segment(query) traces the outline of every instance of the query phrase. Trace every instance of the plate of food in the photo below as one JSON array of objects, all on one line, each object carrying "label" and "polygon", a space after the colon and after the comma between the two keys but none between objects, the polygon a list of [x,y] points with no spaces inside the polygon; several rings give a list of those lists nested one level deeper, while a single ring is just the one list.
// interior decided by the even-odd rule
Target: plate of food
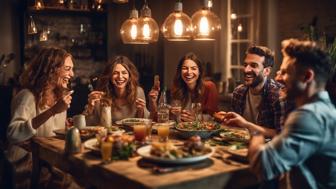
[{"label": "plate of food", "polygon": [[126,118],[118,121],[116,121],[116,124],[121,125],[131,126],[139,124],[146,124],[144,123],[153,121],[151,119],[141,118]]},{"label": "plate of food", "polygon": [[[79,130],[80,136],[82,140],[86,140],[95,137],[96,134],[103,131],[104,129],[104,127],[100,126],[87,126]],[[56,135],[57,136],[61,138],[64,138],[66,134],[66,130],[64,129],[58,129],[53,131]]]},{"label": "plate of food", "polygon": [[202,122],[198,122],[194,121],[196,122],[184,122],[180,123],[175,127],[178,132],[179,136],[180,136],[183,138],[189,138],[192,136],[197,135],[201,137],[203,139],[209,138],[212,135],[220,131],[221,127],[221,126],[219,123],[210,121]]},{"label": "plate of food", "polygon": [[201,141],[201,137],[195,136],[185,142],[183,146],[175,146],[173,143],[167,142],[162,143],[158,142],[154,142],[150,145],[144,146],[138,149],[137,152],[139,155],[145,159],[156,162],[170,164],[185,164],[198,162],[206,159],[210,157],[214,152],[214,148],[205,146]]},{"label": "plate of food", "polygon": [[[113,143],[112,152],[112,158],[116,160],[119,159],[127,159],[132,156],[133,156],[135,152],[135,148],[134,137],[126,134],[122,134],[124,135],[109,135],[102,139],[100,140],[104,140]],[[88,140],[84,142],[84,148],[88,149],[95,153],[100,154],[100,142],[97,138],[93,138]]]},{"label": "plate of food", "polygon": [[247,129],[231,127],[225,127],[219,134],[222,139],[227,140],[233,141],[248,142],[250,139],[250,135],[248,130]]}]

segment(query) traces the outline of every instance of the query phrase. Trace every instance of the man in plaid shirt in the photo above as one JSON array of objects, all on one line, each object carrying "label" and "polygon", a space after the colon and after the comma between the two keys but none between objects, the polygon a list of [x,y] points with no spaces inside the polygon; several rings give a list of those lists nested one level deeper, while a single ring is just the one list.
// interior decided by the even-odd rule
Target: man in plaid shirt
[{"label": "man in plaid shirt", "polygon": [[235,112],[220,112],[224,118],[224,122],[229,125],[233,125],[247,128],[251,133],[256,132],[262,133],[266,137],[271,138],[279,132],[281,128],[281,120],[284,116],[285,111],[281,111],[280,91],[283,85],[269,77],[272,67],[274,64],[274,53],[266,47],[260,46],[250,46],[247,50],[244,62],[244,83],[236,88],[233,93],[232,106],[232,110]]}]

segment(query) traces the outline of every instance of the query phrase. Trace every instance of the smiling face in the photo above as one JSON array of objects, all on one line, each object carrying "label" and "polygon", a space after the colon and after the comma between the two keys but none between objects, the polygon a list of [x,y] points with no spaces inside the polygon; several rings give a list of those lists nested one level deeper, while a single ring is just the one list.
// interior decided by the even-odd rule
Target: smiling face
[{"label": "smiling face", "polygon": [[264,81],[264,78],[268,76],[270,72],[270,68],[264,68],[263,63],[265,61],[265,57],[254,54],[247,54],[247,55],[244,61],[244,77],[245,85],[252,87],[255,87]]},{"label": "smiling face", "polygon": [[58,76],[57,82],[57,86],[64,89],[68,89],[69,83],[72,77],[73,79],[74,75],[73,69],[74,65],[71,57],[69,56],[67,56],[62,67],[58,69],[60,70]]},{"label": "smiling face", "polygon": [[304,82],[301,81],[303,77],[299,72],[297,72],[295,65],[294,67],[295,59],[285,56],[281,65],[280,70],[279,82],[280,82],[285,85],[286,90],[285,90],[287,98],[292,99],[297,98],[295,97],[299,96],[305,92],[305,86]]},{"label": "smiling face", "polygon": [[185,82],[189,89],[194,89],[194,88],[196,85],[198,79],[200,75],[199,67],[198,66],[193,60],[187,59],[183,62],[183,64],[181,68],[181,76],[184,82]]},{"label": "smiling face", "polygon": [[130,76],[128,71],[124,66],[120,64],[116,64],[114,68],[113,67],[112,77],[111,79],[113,84],[116,89],[120,89],[121,90],[126,88]]}]

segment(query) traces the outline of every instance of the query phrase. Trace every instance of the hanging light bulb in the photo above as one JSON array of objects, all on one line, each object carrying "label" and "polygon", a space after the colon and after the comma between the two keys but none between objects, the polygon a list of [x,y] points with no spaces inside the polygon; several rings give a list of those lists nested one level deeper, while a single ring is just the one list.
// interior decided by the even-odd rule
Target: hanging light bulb
[{"label": "hanging light bulb", "polygon": [[113,0],[114,3],[121,4],[128,3],[128,0]]},{"label": "hanging light bulb", "polygon": [[192,37],[192,25],[191,18],[186,14],[182,12],[183,7],[182,2],[176,2],[174,12],[169,15],[165,20],[162,26],[161,30],[165,38],[170,41],[187,41],[191,39]]},{"label": "hanging light bulb", "polygon": [[204,0],[204,8],[196,12],[192,15],[193,35],[195,40],[215,40],[215,35],[221,28],[220,20],[217,15],[213,13],[210,9],[213,5],[212,0]]},{"label": "hanging light bulb", "polygon": [[37,32],[37,27],[36,29],[35,21],[34,21],[32,16],[30,16],[29,19],[28,26],[27,30],[28,34],[36,34]]},{"label": "hanging light bulb", "polygon": [[159,33],[159,28],[157,24],[153,18],[151,18],[151,11],[147,4],[146,0],[145,1],[145,3],[141,11],[141,16],[138,23],[140,28],[139,40],[148,43],[156,42],[158,41]]},{"label": "hanging light bulb", "polygon": [[148,44],[148,42],[142,41],[141,41],[139,37],[140,33],[140,28],[138,22],[138,12],[134,7],[130,12],[130,16],[122,25],[120,31],[122,41],[126,44]]},{"label": "hanging light bulb", "polygon": [[44,7],[44,5],[43,0],[35,0],[35,9],[40,10],[38,9],[43,9]]},{"label": "hanging light bulb", "polygon": [[237,28],[238,33],[239,32],[242,32],[243,30],[242,24],[240,23]]}]

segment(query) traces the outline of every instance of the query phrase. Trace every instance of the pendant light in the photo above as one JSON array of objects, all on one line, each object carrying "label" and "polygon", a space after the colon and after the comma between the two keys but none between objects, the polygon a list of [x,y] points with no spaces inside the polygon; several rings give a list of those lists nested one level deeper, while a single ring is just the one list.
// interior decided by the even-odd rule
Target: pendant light
[{"label": "pendant light", "polygon": [[174,12],[169,15],[165,20],[162,26],[161,30],[165,38],[169,41],[187,41],[191,39],[192,37],[192,25],[191,18],[186,14],[182,12],[183,7],[182,2],[176,2],[175,5]]},{"label": "pendant light", "polygon": [[221,28],[220,20],[216,14],[215,14],[210,10],[212,6],[212,0],[204,0],[204,8],[194,13],[192,16],[193,32],[194,40],[215,40],[215,35]]},{"label": "pendant light", "polygon": [[35,23],[35,21],[34,21],[32,16],[29,17],[27,32],[29,32],[27,33],[31,35],[32,34],[37,34],[37,29]]},{"label": "pendant light", "polygon": [[140,35],[139,37],[140,41],[141,41],[149,43],[157,42],[158,41],[159,33],[159,29],[158,25],[155,20],[151,17],[151,9],[148,7],[147,2],[146,0],[145,1],[144,5],[141,11],[141,15],[138,22],[140,29]]},{"label": "pendant light", "polygon": [[35,9],[39,10],[44,8],[44,4],[43,0],[35,0],[35,6],[34,4]]},{"label": "pendant light", "polygon": [[113,0],[114,3],[121,4],[128,3],[128,0]]},{"label": "pendant light", "polygon": [[141,41],[139,37],[140,35],[140,28],[138,22],[139,22],[138,17],[138,11],[137,11],[134,6],[133,8],[130,12],[130,16],[122,25],[120,30],[121,38],[124,44],[148,44],[148,42],[142,41]]}]

